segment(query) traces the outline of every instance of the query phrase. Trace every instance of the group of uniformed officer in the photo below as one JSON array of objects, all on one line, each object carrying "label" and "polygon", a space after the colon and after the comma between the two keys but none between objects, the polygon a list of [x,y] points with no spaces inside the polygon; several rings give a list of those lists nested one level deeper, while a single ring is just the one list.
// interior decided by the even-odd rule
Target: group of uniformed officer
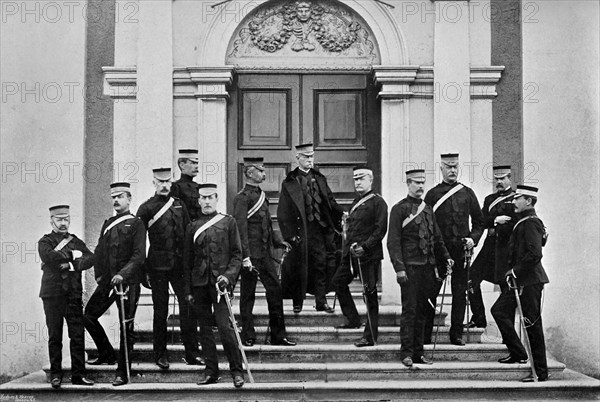
[{"label": "group of uniformed officer", "polygon": [[[52,387],[59,388],[62,382],[61,359],[63,318],[67,321],[71,346],[73,384],[94,385],[85,376],[83,328],[87,329],[97,346],[98,356],[87,364],[118,364],[113,386],[127,384],[134,340],[133,325],[141,283],[152,289],[155,363],[162,369],[169,369],[166,343],[169,290],[170,283],[179,301],[181,333],[188,365],[207,365],[199,385],[220,381],[213,326],[218,328],[235,387],[244,386],[241,345],[237,343],[224,293],[231,292],[241,275],[241,298],[242,344],[250,348],[257,341],[252,316],[257,279],[266,287],[271,345],[295,346],[286,333],[282,298],[292,298],[294,314],[301,313],[306,293],[314,294],[316,311],[333,312],[326,299],[327,291],[335,290],[347,323],[339,328],[358,328],[363,325],[347,285],[356,277],[360,277],[367,310],[367,324],[357,347],[373,346],[377,341],[378,327],[377,283],[383,253],[382,242],[388,228],[388,206],[381,196],[373,192],[373,170],[361,165],[352,172],[357,195],[347,213],[337,203],[324,175],[314,165],[313,144],[302,144],[296,147],[297,168],[289,173],[282,184],[277,213],[280,232],[273,229],[267,196],[259,185],[266,179],[263,158],[245,158],[243,169],[245,185],[235,198],[233,216],[217,212],[217,185],[196,183],[193,179],[198,173],[198,150],[179,150],[178,164],[182,177],[173,184],[170,167],[153,169],[155,194],[140,206],[136,217],[130,213],[131,194],[129,183],[111,183],[111,197],[116,214],[104,222],[94,254],[77,237],[69,233],[69,206],[61,205],[50,208],[52,232],[38,241],[43,272],[41,292],[48,329]],[[479,284],[484,279],[501,285],[502,294],[492,309],[510,353],[501,363],[522,362],[528,358],[514,330],[515,297],[503,280],[507,275],[515,279],[522,292],[538,379],[548,379],[540,307],[542,286],[549,281],[540,263],[544,226],[534,212],[538,189],[518,185],[516,194],[511,187],[509,165],[493,168],[498,192],[485,198],[483,214],[472,190],[458,182],[458,154],[444,154],[441,159],[442,182],[430,190],[423,201],[425,174],[422,169],[405,172],[409,195],[391,208],[387,246],[402,294],[401,337],[401,361],[405,365],[432,363],[423,354],[423,344],[430,343],[436,303],[443,279],[451,273],[453,297],[450,336],[451,343],[461,346],[466,298],[470,298],[474,315],[468,326],[486,327],[485,315]],[[121,322],[118,359],[98,319],[116,300]],[[81,271],[94,266],[98,285],[83,312]],[[485,229],[489,232],[471,272],[464,255],[476,245]],[[277,259],[273,248],[283,248],[289,257]],[[204,360],[200,356],[197,339],[198,326]],[[146,259],[146,234],[151,242]],[[336,233],[341,235],[341,254],[339,250]]]}]

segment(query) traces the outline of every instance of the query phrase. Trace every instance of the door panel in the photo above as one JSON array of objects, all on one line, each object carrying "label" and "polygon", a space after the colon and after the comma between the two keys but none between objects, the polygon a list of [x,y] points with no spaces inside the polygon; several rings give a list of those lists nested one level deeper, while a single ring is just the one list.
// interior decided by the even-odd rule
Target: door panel
[{"label": "door panel", "polygon": [[232,211],[232,202],[235,195],[243,185],[243,157],[264,156],[267,178],[261,186],[266,192],[271,204],[271,215],[275,217],[281,183],[289,171],[296,167],[294,146],[300,143],[313,142],[315,146],[315,162],[326,178],[339,204],[349,204],[355,195],[351,169],[356,165],[367,163],[375,170],[375,191],[379,188],[380,142],[379,105],[369,75],[357,74],[339,75],[323,74],[239,74],[235,80],[228,112],[228,209]]}]

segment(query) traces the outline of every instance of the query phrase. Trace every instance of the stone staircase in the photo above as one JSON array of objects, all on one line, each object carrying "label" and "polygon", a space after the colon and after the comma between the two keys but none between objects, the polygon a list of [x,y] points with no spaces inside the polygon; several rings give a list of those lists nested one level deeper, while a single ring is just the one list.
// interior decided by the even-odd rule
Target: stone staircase
[{"label": "stone staircase", "polygon": [[[291,301],[285,299],[284,306],[288,336],[299,343],[294,347],[273,346],[264,343],[268,320],[264,288],[259,284],[254,312],[257,335],[257,345],[245,349],[255,381],[238,390],[233,387],[222,347],[218,346],[222,380],[219,384],[199,387],[195,384],[203,370],[203,366],[188,366],[183,362],[184,350],[180,342],[176,302],[170,308],[169,328],[173,342],[169,347],[170,370],[162,370],[154,364],[152,349],[152,301],[148,291],[143,292],[136,317],[137,335],[131,384],[118,388],[112,387],[115,366],[88,366],[88,377],[98,383],[92,387],[73,386],[69,384],[70,371],[66,369],[62,390],[52,390],[47,382],[47,368],[0,386],[0,394],[15,398],[31,396],[37,400],[199,400],[384,400],[417,399],[508,399],[540,400],[576,398],[597,399],[600,391],[600,381],[569,370],[561,363],[549,359],[550,381],[525,385],[518,380],[529,373],[529,365],[508,365],[497,363],[497,359],[507,354],[506,349],[494,333],[480,329],[471,330],[469,344],[461,347],[449,344],[446,319],[449,306],[444,306],[444,313],[436,317],[440,330],[433,365],[416,365],[408,369],[399,362],[399,336],[400,306],[380,306],[379,342],[375,347],[357,348],[351,344],[361,337],[363,329],[336,329],[335,326],[345,322],[338,305],[334,314],[314,311],[311,299],[307,299],[302,313],[293,315]],[[114,345],[118,346],[118,329],[116,308],[101,319]],[[360,283],[353,282],[351,290],[365,322],[366,310],[360,292]],[[237,293],[233,303],[235,312],[239,318],[239,301]],[[88,352],[95,352],[93,342],[87,340]],[[427,357],[431,356],[432,345],[425,347]],[[63,367],[70,368],[70,363],[64,360]],[[329,297],[329,304],[333,304],[333,292]]]}]

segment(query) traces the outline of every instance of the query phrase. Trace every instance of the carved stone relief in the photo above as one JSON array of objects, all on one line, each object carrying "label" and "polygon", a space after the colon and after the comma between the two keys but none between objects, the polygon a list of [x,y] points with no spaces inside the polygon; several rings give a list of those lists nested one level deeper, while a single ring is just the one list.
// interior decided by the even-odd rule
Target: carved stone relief
[{"label": "carved stone relief", "polygon": [[243,22],[236,32],[228,51],[228,63],[236,65],[256,65],[261,58],[263,64],[287,60],[291,58],[302,58],[306,64],[311,64],[310,59],[317,63],[328,64],[337,62],[329,59],[337,57],[339,63],[345,61],[352,65],[372,65],[379,59],[377,48],[365,23],[349,9],[342,5],[326,0],[324,1],[282,1],[268,4],[258,9]]}]

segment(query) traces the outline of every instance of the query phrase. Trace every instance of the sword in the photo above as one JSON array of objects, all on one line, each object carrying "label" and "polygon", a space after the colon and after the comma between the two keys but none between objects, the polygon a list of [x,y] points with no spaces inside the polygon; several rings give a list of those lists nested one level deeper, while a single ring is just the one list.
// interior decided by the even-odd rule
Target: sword
[{"label": "sword", "polygon": [[465,295],[466,301],[465,306],[467,322],[466,335],[466,343],[470,342],[470,306],[470,301],[469,294],[473,292],[472,283],[470,277],[471,260],[473,252],[472,248],[467,247],[465,239],[463,239],[464,247],[464,256],[465,254],[464,268],[467,272],[467,287],[465,291]]},{"label": "sword", "polygon": [[[442,315],[444,303],[445,294],[447,282],[447,278],[451,275],[452,271],[452,267],[450,265],[447,270],[447,275],[444,277],[443,282],[442,296],[440,308],[440,316]],[[434,356],[437,344],[438,337],[439,331],[439,325],[436,326],[436,331],[434,337],[434,344],[433,346],[431,359],[434,360]],[[431,307],[435,310],[435,305]]]},{"label": "sword", "polygon": [[249,379],[251,383],[255,383],[252,375],[250,369],[243,345],[238,331],[238,327],[235,318],[232,307],[228,291],[226,289],[222,291],[219,287],[218,282],[215,285],[217,292],[217,302],[219,304],[221,296],[224,296],[229,313],[229,317],[237,340],[238,346],[245,364]]},{"label": "sword", "polygon": [[126,370],[127,380],[131,381],[130,373],[129,358],[129,354],[127,338],[127,331],[126,327],[127,325],[127,321],[125,313],[125,303],[124,303],[126,292],[123,288],[122,284],[119,284],[113,288],[115,292],[119,297],[120,308],[121,322],[121,329],[124,342],[124,350]]},{"label": "sword", "polygon": [[523,313],[519,292],[516,282],[514,278],[509,275],[506,279],[509,288],[514,290],[515,296],[517,303],[517,310],[520,316],[520,320],[522,332],[523,336],[522,336],[525,346],[527,354],[530,364],[531,371],[534,382],[538,382],[537,374],[535,370],[531,347],[527,331],[526,322],[525,323],[526,318]]},{"label": "sword", "polygon": [[[373,332],[372,321],[369,312],[369,306],[367,296],[367,288],[364,282],[360,257],[356,257],[358,265],[359,277],[361,282],[363,293],[362,291],[364,301],[366,306],[367,315],[367,319],[372,339],[374,346],[376,343],[374,330]],[[352,266],[352,256],[350,256],[350,263]],[[353,247],[357,244],[354,242]]]}]

